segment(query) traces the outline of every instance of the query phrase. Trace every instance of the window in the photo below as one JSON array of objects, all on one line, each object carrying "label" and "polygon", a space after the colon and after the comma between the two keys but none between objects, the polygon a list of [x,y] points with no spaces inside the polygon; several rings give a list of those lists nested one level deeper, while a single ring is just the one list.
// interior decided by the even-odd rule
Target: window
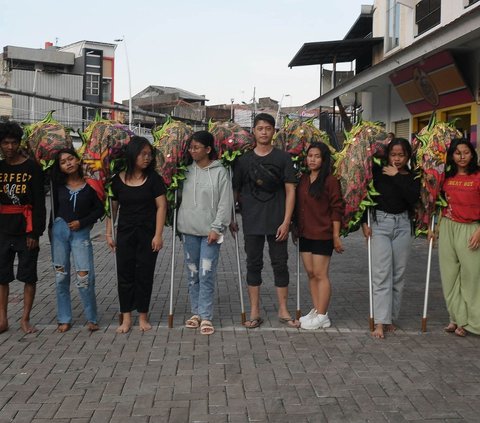
[{"label": "window", "polygon": [[112,96],[111,93],[111,79],[103,79],[102,82],[102,100],[107,102],[111,101]]},{"label": "window", "polygon": [[87,74],[86,77],[86,94],[89,95],[98,96],[100,93],[100,75],[96,74]]},{"label": "window", "polygon": [[400,5],[394,0],[387,0],[387,24],[385,40],[385,51],[388,51],[398,46],[399,44],[399,37],[400,29],[399,31],[400,21]]},{"label": "window", "polygon": [[441,13],[441,0],[422,0],[416,5],[415,12],[415,21],[417,25],[417,36],[437,25],[440,23]]}]

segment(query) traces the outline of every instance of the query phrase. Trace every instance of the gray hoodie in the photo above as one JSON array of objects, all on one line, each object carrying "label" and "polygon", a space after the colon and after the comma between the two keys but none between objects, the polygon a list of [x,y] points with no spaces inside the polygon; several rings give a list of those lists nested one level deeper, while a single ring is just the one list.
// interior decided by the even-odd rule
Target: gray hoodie
[{"label": "gray hoodie", "polygon": [[207,167],[201,168],[194,162],[187,168],[186,179],[183,184],[181,204],[178,213],[178,218],[177,222],[179,231],[184,234],[200,236],[208,236],[211,229],[220,234],[224,233],[231,220],[233,201],[233,195],[231,181],[228,173],[219,160],[215,160]]}]

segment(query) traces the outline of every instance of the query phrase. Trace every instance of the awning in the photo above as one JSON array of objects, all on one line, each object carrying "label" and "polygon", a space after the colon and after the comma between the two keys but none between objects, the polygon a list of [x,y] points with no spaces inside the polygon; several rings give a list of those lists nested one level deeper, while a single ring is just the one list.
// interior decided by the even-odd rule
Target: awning
[{"label": "awning", "polygon": [[373,46],[383,43],[383,37],[375,38],[361,38],[319,42],[305,43],[290,62],[288,67],[314,65],[345,62],[351,62],[356,59],[366,55],[372,55],[372,50]]}]

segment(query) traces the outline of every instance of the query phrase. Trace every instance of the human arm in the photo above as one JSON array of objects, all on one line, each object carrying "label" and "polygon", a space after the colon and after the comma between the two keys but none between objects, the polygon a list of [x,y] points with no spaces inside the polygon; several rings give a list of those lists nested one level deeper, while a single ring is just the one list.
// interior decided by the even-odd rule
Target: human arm
[{"label": "human arm", "polygon": [[27,248],[30,250],[37,248],[39,244],[38,240],[45,230],[46,222],[45,192],[44,187],[44,174],[40,167],[34,162],[32,173],[32,218],[33,230],[26,235]]},{"label": "human arm", "polygon": [[167,206],[166,195],[161,195],[155,198],[156,211],[155,222],[155,234],[152,240],[152,251],[157,252],[163,247],[163,231],[165,223]]},{"label": "human arm", "polygon": [[111,212],[110,216],[107,217],[106,222],[106,237],[107,245],[113,250],[111,251],[115,251],[116,245],[116,244],[113,237],[113,233],[114,229],[113,227],[114,221],[117,215],[118,209],[118,201],[112,201],[111,206]]},{"label": "human arm", "polygon": [[88,185],[85,187],[88,191],[89,207],[89,211],[86,215],[79,218],[78,220],[79,226],[76,230],[92,225],[99,219],[104,215],[105,211],[103,203],[98,196],[95,190]]},{"label": "human arm", "polygon": [[233,205],[233,201],[232,184],[226,170],[222,168],[218,175],[218,203],[215,218],[211,225],[211,230],[208,237],[208,243],[210,244],[216,242],[225,231],[225,230],[229,225],[231,221]]},{"label": "human arm", "polygon": [[285,183],[285,212],[284,219],[282,223],[278,228],[276,234],[276,241],[285,241],[288,237],[289,230],[295,204],[295,184],[291,183]]},{"label": "human arm", "polygon": [[[400,194],[405,201],[411,206],[415,205],[419,199],[420,195],[420,179],[415,177],[413,173],[404,174],[397,171],[397,173],[392,176],[392,179],[396,188],[398,188]],[[383,171],[385,175],[385,169],[395,168],[397,170],[394,166],[385,166]],[[389,170],[390,171],[393,173],[393,171]]]},{"label": "human arm", "polygon": [[335,251],[340,254],[343,253],[344,250],[342,242],[340,236],[341,222],[339,221],[334,221],[332,222],[333,226],[333,242]]}]

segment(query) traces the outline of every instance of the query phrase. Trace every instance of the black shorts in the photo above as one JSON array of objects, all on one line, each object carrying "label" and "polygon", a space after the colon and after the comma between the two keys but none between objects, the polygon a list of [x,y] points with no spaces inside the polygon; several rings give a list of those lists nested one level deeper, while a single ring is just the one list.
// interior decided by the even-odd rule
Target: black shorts
[{"label": "black shorts", "polygon": [[39,248],[32,250],[27,249],[26,242],[26,235],[9,235],[0,233],[0,284],[5,285],[11,282],[15,279],[14,270],[14,264],[15,256],[18,255],[18,263],[16,279],[22,282],[31,284],[37,282],[37,264]]},{"label": "black shorts", "polygon": [[307,252],[311,253],[315,255],[332,256],[333,250],[334,248],[333,239],[325,240],[313,240],[305,238],[299,237],[299,252]]}]

